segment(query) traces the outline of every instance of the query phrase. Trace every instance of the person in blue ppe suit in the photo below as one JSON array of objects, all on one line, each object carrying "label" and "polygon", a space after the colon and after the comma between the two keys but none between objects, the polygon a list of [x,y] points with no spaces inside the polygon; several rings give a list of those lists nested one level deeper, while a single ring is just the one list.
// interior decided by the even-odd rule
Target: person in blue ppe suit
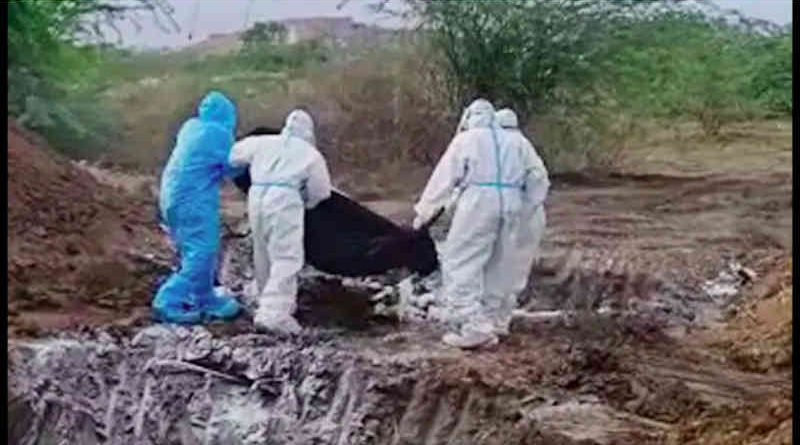
[{"label": "person in blue ppe suit", "polygon": [[159,205],[161,218],[178,252],[180,267],[160,286],[152,303],[155,318],[161,321],[190,324],[217,319],[231,319],[238,315],[241,307],[233,296],[219,294],[213,289],[218,251],[220,247],[220,187],[223,179],[242,172],[228,165],[228,157],[235,138],[236,112],[234,103],[220,92],[212,91],[203,98],[198,109],[198,115],[185,122],[177,135],[176,142],[161,178]]},{"label": "person in blue ppe suit", "polygon": [[493,104],[479,98],[468,107],[457,132],[431,176],[415,208],[417,215],[414,221],[414,228],[421,227],[454,200],[455,206],[452,223],[439,253],[442,272],[442,296],[449,323],[453,329],[442,338],[443,343],[465,349],[496,343],[502,327],[496,314],[507,311],[509,296],[513,294],[517,280],[512,279],[518,267],[523,210],[528,206],[527,190],[538,189],[542,178],[535,174],[537,165],[535,154],[497,124]]}]

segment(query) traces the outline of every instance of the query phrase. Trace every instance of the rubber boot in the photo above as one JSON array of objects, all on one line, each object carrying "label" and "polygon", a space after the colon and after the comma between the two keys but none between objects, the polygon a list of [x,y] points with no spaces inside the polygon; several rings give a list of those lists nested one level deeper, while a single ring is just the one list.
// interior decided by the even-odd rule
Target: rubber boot
[{"label": "rubber boot", "polygon": [[198,305],[206,321],[223,320],[231,320],[235,318],[239,315],[241,308],[235,297],[215,289],[212,293],[203,297],[198,299]]},{"label": "rubber boot", "polygon": [[499,340],[494,331],[495,327],[489,320],[484,317],[478,317],[482,320],[470,323],[464,323],[460,329],[446,334],[441,338],[445,344],[462,349],[472,349],[484,346],[491,346],[497,344]]},{"label": "rubber boot", "polygon": [[187,292],[188,287],[183,279],[179,275],[174,275],[167,279],[159,289],[152,303],[153,316],[156,321],[168,323],[187,324],[194,324],[201,323],[203,318],[202,312]]},{"label": "rubber boot", "polygon": [[259,307],[254,314],[254,324],[257,330],[262,331],[266,331],[284,335],[295,335],[301,332],[302,328],[295,318],[290,314],[283,311],[279,311],[268,308],[263,308]]},{"label": "rubber boot", "polygon": [[462,349],[474,349],[479,347],[496,345],[499,341],[497,336],[492,332],[470,331],[461,330],[460,332],[453,332],[445,334],[442,338],[442,342],[448,345]]}]

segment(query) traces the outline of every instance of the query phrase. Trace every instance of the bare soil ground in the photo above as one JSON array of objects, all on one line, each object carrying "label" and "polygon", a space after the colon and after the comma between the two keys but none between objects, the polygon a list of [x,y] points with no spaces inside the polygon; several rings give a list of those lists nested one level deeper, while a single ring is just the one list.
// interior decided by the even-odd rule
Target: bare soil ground
[{"label": "bare soil ground", "polygon": [[[761,122],[730,129],[714,142],[701,139],[691,127],[658,131],[647,145],[630,153],[622,173],[557,176],[548,203],[548,232],[524,305],[529,310],[578,310],[578,317],[543,323],[515,322],[511,337],[494,348],[477,352],[454,351],[440,345],[435,327],[369,319],[368,296],[330,283],[303,290],[300,319],[312,328],[292,341],[254,334],[248,319],[198,330],[154,331],[146,319],[147,296],[143,291],[108,309],[90,298],[71,304],[72,291],[37,291],[44,304],[21,305],[14,298],[16,313],[9,321],[36,320],[39,335],[87,326],[100,328],[12,345],[11,389],[20,397],[9,405],[19,418],[35,418],[55,438],[90,438],[80,443],[226,443],[270,437],[275,443],[520,444],[791,444],[791,271],[786,259],[791,255],[791,126],[781,122]],[[135,200],[137,186],[103,204],[113,180],[97,181],[103,174],[57,164],[71,175],[56,187],[76,194],[68,203],[109,206],[96,211],[109,238],[96,241],[107,250],[90,255],[122,260],[125,249],[152,235],[154,258],[169,256],[151,219],[152,208]],[[55,268],[67,255],[27,234],[29,226],[61,230],[27,200],[12,196],[12,180],[23,184],[39,175],[12,176],[10,160],[9,211],[11,263],[24,259]],[[732,261],[749,268],[738,296],[717,299],[704,294],[704,286]],[[370,190],[353,195],[399,221],[408,221],[412,196],[395,191],[390,201]],[[123,276],[152,278],[158,259],[132,264]],[[51,282],[63,269],[45,269],[24,282],[14,274],[15,286]],[[60,305],[45,311],[78,317],[74,323],[54,323],[39,315],[51,300]],[[228,189],[225,196],[229,221],[241,216],[241,199]],[[126,210],[135,214],[136,238],[115,227]],[[607,306],[628,315],[600,316],[591,310]],[[104,289],[115,299],[121,282],[113,279]],[[35,203],[58,196],[55,190],[44,188]],[[86,221],[73,230],[94,241]],[[40,155],[34,165],[52,165],[51,155]],[[181,370],[152,370],[155,365],[176,366]],[[31,437],[22,424],[15,438]],[[139,272],[133,264],[147,264],[150,272]]]},{"label": "bare soil ground", "polygon": [[76,329],[83,325],[96,325],[126,319],[148,303],[155,280],[163,268],[156,267],[158,256],[169,258],[167,247],[154,218],[153,201],[142,194],[101,183],[87,171],[50,151],[40,139],[9,121],[8,126],[8,261],[8,321],[10,336],[39,335],[48,330]]}]

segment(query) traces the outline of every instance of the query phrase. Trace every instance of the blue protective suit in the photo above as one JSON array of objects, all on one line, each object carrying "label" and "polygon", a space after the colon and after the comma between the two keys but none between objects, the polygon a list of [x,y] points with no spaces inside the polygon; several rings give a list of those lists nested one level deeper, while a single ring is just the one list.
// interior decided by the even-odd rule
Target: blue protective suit
[{"label": "blue protective suit", "polygon": [[230,166],[228,159],[234,140],[236,117],[235,105],[222,93],[214,91],[209,93],[200,103],[197,116],[185,122],[178,133],[176,143],[162,175],[159,202],[161,216],[178,251],[181,267],[169,277],[159,289],[153,302],[153,307],[156,317],[165,321],[184,323],[197,323],[206,318],[232,318],[239,312],[239,305],[232,297],[216,295],[213,288],[217,256],[220,245],[220,186],[225,177],[237,174],[241,171]]}]

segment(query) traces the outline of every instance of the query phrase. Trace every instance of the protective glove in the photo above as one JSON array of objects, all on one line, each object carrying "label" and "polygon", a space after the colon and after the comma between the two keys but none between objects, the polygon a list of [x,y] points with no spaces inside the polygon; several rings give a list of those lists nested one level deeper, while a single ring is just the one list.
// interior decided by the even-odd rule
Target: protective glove
[{"label": "protective glove", "polygon": [[427,220],[421,216],[423,215],[417,215],[414,219],[412,223],[412,227],[414,230],[418,230],[423,226],[426,221]]}]

